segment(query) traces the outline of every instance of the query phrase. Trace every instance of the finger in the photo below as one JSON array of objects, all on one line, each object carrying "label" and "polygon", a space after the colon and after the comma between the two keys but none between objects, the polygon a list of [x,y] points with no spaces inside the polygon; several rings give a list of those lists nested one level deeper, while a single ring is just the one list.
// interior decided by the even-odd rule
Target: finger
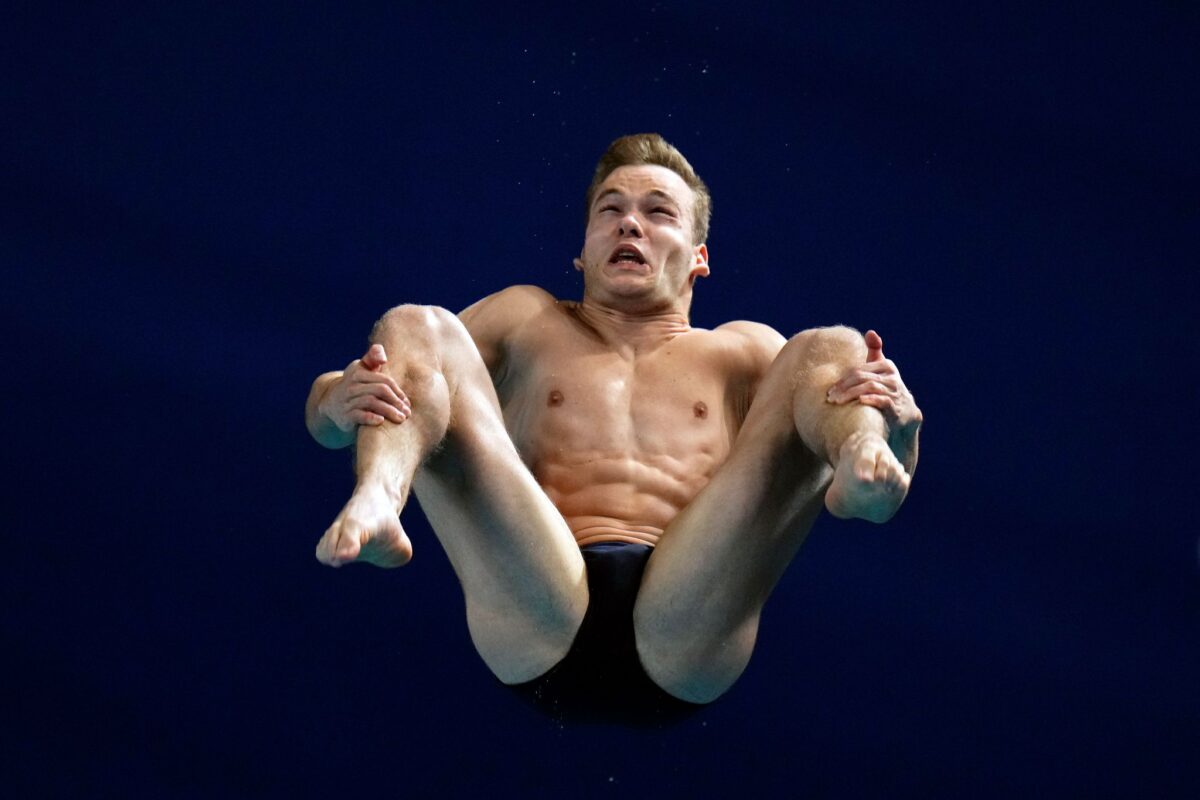
[{"label": "finger", "polygon": [[884,361],[872,362],[851,370],[844,375],[827,390],[827,396],[831,398],[853,386],[868,381],[878,381],[886,384],[890,389],[899,390],[900,376],[890,361],[885,359]]},{"label": "finger", "polygon": [[348,419],[356,425],[378,426],[382,424],[385,418],[381,415],[368,411],[360,409],[353,409],[347,413]]},{"label": "finger", "polygon": [[396,423],[404,422],[410,415],[410,411],[405,408],[399,408],[374,397],[366,396],[357,399],[351,408],[355,410],[369,413],[389,420]]},{"label": "finger", "polygon": [[371,345],[366,353],[361,360],[364,366],[369,370],[375,371],[380,367],[387,363],[387,358],[386,353],[382,345],[377,343]]},{"label": "finger", "polygon": [[865,342],[868,349],[867,362],[875,362],[883,359],[883,342],[881,337],[873,330],[868,330],[864,337]]},{"label": "finger", "polygon": [[347,393],[348,400],[355,401],[364,397],[374,397],[400,410],[411,411],[411,405],[406,397],[396,393],[391,386],[383,383],[362,383],[354,386]]},{"label": "finger", "polygon": [[895,364],[891,359],[884,358],[884,359],[863,364],[857,367],[856,371],[861,373],[882,374],[899,373],[898,369]]},{"label": "finger", "polygon": [[354,378],[353,383],[361,385],[364,384],[380,384],[388,386],[396,396],[407,401],[407,396],[393,377],[383,372],[379,372],[359,371]]},{"label": "finger", "polygon": [[398,406],[369,395],[356,398],[351,404],[348,410],[368,412],[397,423],[401,422],[411,416],[411,408],[405,405]]},{"label": "finger", "polygon": [[828,397],[833,403],[844,404],[868,394],[890,396],[894,394],[893,390],[883,382],[876,380],[868,380],[832,394]]},{"label": "finger", "polygon": [[898,388],[898,375],[886,372],[875,372],[864,370],[855,370],[845,376],[830,388],[829,394],[835,395],[857,385],[874,382],[882,384],[893,390]]},{"label": "finger", "polygon": [[897,405],[891,397],[885,395],[869,394],[861,396],[857,399],[860,404],[869,406],[877,409],[884,413],[885,417],[892,420],[898,417],[898,410]]}]

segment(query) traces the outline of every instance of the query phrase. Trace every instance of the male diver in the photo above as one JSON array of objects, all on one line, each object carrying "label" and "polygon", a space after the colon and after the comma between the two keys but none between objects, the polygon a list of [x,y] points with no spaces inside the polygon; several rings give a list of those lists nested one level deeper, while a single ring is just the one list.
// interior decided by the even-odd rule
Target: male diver
[{"label": "male diver", "polygon": [[307,429],[326,448],[356,445],[356,489],[317,545],[316,558],[331,567],[361,560],[384,568],[405,565],[414,551],[398,517],[413,489],[463,587],[470,635],[482,659],[499,679],[542,705],[620,698],[668,712],[715,700],[735,682],[751,658],[763,605],[824,505],[835,517],[886,522],[904,502],[916,464],[921,413],[877,335],[842,327],[807,329],[788,340],[764,324],[737,320],[707,331],[688,324],[694,284],[710,272],[707,238],[711,201],[707,188],[681,153],[655,133],[621,137],[604,152],[586,194],[586,236],[575,266],[583,275],[582,301],[558,300],[535,286],[513,286],[472,304],[457,316],[439,307],[399,305],[378,320],[365,356],[315,380],[306,405]]}]

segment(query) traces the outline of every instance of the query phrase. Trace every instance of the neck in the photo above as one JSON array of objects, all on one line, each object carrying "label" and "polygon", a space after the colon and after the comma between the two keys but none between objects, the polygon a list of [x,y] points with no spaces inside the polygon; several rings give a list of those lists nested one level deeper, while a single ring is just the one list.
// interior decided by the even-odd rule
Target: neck
[{"label": "neck", "polygon": [[691,330],[686,310],[673,308],[642,311],[616,308],[596,301],[585,293],[583,300],[577,307],[578,316],[606,340],[616,344],[625,344],[638,348],[660,344]]}]

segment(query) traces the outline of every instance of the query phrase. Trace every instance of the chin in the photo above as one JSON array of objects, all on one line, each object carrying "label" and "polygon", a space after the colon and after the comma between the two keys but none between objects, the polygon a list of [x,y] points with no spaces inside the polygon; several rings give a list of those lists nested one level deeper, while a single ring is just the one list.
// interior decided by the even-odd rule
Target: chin
[{"label": "chin", "polygon": [[607,282],[605,287],[611,292],[622,296],[635,297],[646,296],[654,293],[656,287],[653,282],[646,280],[646,276],[629,276],[634,279],[620,279]]}]

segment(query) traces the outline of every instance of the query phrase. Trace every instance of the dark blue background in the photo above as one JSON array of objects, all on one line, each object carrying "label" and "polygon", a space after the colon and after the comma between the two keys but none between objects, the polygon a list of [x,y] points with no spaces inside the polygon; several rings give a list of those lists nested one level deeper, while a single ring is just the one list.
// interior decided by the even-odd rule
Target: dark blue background
[{"label": "dark blue background", "polygon": [[[1,756],[12,796],[274,797],[391,795],[782,796],[1187,796],[1200,788],[1200,574],[1195,516],[1198,383],[1193,341],[1200,218],[1200,15],[1192,3],[738,4],[660,2],[610,5],[378,6],[182,4],[58,9],[19,3],[3,27],[0,150],[7,532],[2,637],[8,671]],[[312,377],[360,355],[373,319],[402,300],[458,308],[514,282],[577,298],[583,192],[597,156],[616,135],[660,130],[695,163],[715,195],[710,279],[699,285],[693,323],[707,327],[744,317],[790,332],[832,322],[879,329],[926,414],[921,467],[905,510],[885,528],[822,519],[768,605],[756,659],[725,699],[676,729],[555,728],[499,689],[469,645],[457,583],[418,511],[405,514],[416,557],[403,571],[319,568],[311,550],[353,486],[348,454],[323,452],[303,431],[301,407]]]}]

